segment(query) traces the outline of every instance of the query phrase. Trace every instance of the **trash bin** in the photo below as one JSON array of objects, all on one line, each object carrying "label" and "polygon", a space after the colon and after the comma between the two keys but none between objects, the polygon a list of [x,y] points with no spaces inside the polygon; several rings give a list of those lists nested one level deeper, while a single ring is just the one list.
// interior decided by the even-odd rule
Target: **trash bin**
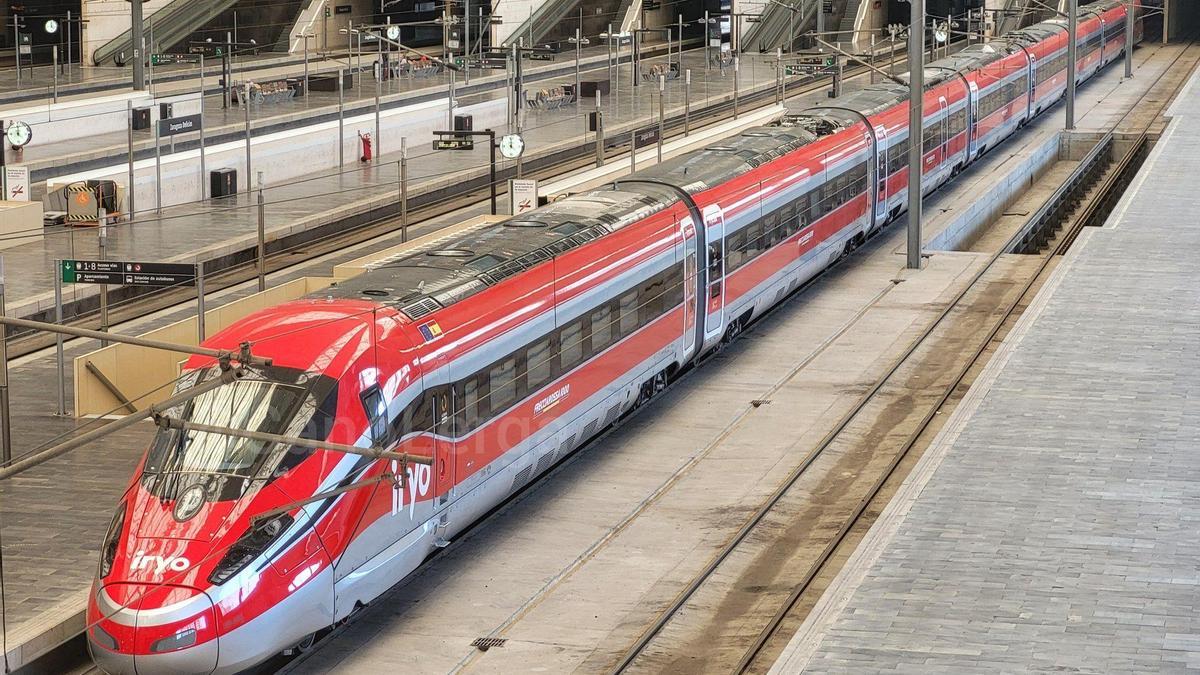
[{"label": "trash bin", "polygon": [[163,102],[159,104],[160,112],[158,118],[164,120],[173,118],[173,103]]},{"label": "trash bin", "polygon": [[210,197],[217,198],[235,195],[237,192],[237,174],[236,169],[230,168],[213,169],[210,173]]},{"label": "trash bin", "polygon": [[473,127],[473,115],[454,115],[454,131],[472,131]]},{"label": "trash bin", "polygon": [[145,130],[150,128],[151,120],[150,108],[146,107],[133,109],[132,129],[137,130]]}]

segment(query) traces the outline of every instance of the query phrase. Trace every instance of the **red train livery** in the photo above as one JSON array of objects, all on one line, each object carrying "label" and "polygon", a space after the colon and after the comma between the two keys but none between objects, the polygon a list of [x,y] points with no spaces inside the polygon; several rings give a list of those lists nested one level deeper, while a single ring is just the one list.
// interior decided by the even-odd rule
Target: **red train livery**
[{"label": "red train livery", "polygon": [[[88,611],[88,639],[95,661],[108,673],[233,673],[300,645],[396,584],[432,551],[623,414],[659,391],[672,377],[904,211],[908,137],[906,88],[883,83],[617,180],[612,184],[463,235],[450,244],[417,250],[319,294],[251,315],[206,342],[211,347],[236,348],[245,341],[274,365],[253,369],[169,413],[193,422],[425,455],[433,464],[404,466],[406,481],[382,480],[336,491],[403,468],[387,460],[169,428],[159,431],[117,509],[104,543]],[[931,191],[1063,96],[1067,74],[1065,26],[1052,20],[927,65],[923,172]],[[1123,54],[1126,10],[1117,0],[1105,0],[1081,8],[1077,72],[1080,82]],[[178,390],[219,375],[220,364],[193,357]]]}]

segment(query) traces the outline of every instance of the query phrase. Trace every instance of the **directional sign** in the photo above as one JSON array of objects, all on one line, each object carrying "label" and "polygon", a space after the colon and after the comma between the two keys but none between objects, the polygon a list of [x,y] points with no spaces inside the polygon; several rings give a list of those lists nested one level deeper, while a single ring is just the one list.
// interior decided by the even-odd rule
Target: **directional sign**
[{"label": "directional sign", "polygon": [[151,54],[151,63],[156,66],[163,65],[189,63],[199,63],[200,59],[198,53],[176,54],[165,53],[163,54]]},{"label": "directional sign", "polygon": [[474,138],[440,138],[433,141],[433,150],[470,150],[474,148]]},{"label": "directional sign", "polygon": [[194,286],[196,279],[196,265],[123,261],[77,260],[63,260],[61,268],[61,275],[63,283],[107,284],[161,287],[174,286]]},{"label": "directional sign", "polygon": [[160,137],[167,137],[187,133],[196,132],[201,129],[202,117],[200,114],[190,115],[158,120],[158,132]]}]

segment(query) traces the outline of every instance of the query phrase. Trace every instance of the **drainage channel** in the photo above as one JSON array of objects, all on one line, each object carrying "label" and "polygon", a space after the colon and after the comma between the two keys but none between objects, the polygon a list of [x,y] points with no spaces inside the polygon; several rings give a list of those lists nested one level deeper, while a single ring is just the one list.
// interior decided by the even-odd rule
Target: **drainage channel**
[{"label": "drainage channel", "polygon": [[1156,140],[1156,136],[1148,134],[1120,134],[1108,133],[1100,137],[1068,178],[1026,222],[1020,235],[1006,252],[1021,254],[1037,254],[1054,246],[1058,255],[1065,254],[1083,227],[1097,227],[1102,225],[1139,170]]}]

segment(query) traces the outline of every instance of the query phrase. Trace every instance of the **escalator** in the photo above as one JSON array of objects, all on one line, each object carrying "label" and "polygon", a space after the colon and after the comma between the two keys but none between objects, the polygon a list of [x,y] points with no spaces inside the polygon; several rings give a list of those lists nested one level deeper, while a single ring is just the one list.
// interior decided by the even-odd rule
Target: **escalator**
[{"label": "escalator", "polygon": [[[235,11],[239,27],[237,41],[244,43],[252,41],[270,50],[278,41],[281,33],[286,32],[302,7],[312,0],[173,0],[143,20],[143,29],[148,53],[187,52],[187,41],[211,38],[215,42],[224,40],[225,33],[233,30]],[[93,56],[94,65],[125,65],[132,57],[132,29],[126,31],[96,50]]]},{"label": "escalator", "polygon": [[584,10],[582,16],[582,35],[593,38],[608,30],[610,24],[615,32],[619,32],[626,14],[635,0],[545,0],[531,15],[524,18],[516,17],[520,24],[505,42],[514,42],[521,36],[529,43],[532,25],[532,39],[535,44],[562,44],[564,49],[569,47],[564,41],[574,36],[575,29],[580,27],[580,9]]},{"label": "escalator", "polygon": [[[798,47],[801,42],[798,37],[809,31],[815,30],[817,3],[798,0],[780,0],[783,4],[798,7],[797,11],[790,10],[773,1],[763,6],[763,12],[759,21],[743,28],[744,34],[741,44],[741,52],[771,52],[778,48],[789,49],[789,29]],[[829,26],[836,25],[830,20]]]}]

